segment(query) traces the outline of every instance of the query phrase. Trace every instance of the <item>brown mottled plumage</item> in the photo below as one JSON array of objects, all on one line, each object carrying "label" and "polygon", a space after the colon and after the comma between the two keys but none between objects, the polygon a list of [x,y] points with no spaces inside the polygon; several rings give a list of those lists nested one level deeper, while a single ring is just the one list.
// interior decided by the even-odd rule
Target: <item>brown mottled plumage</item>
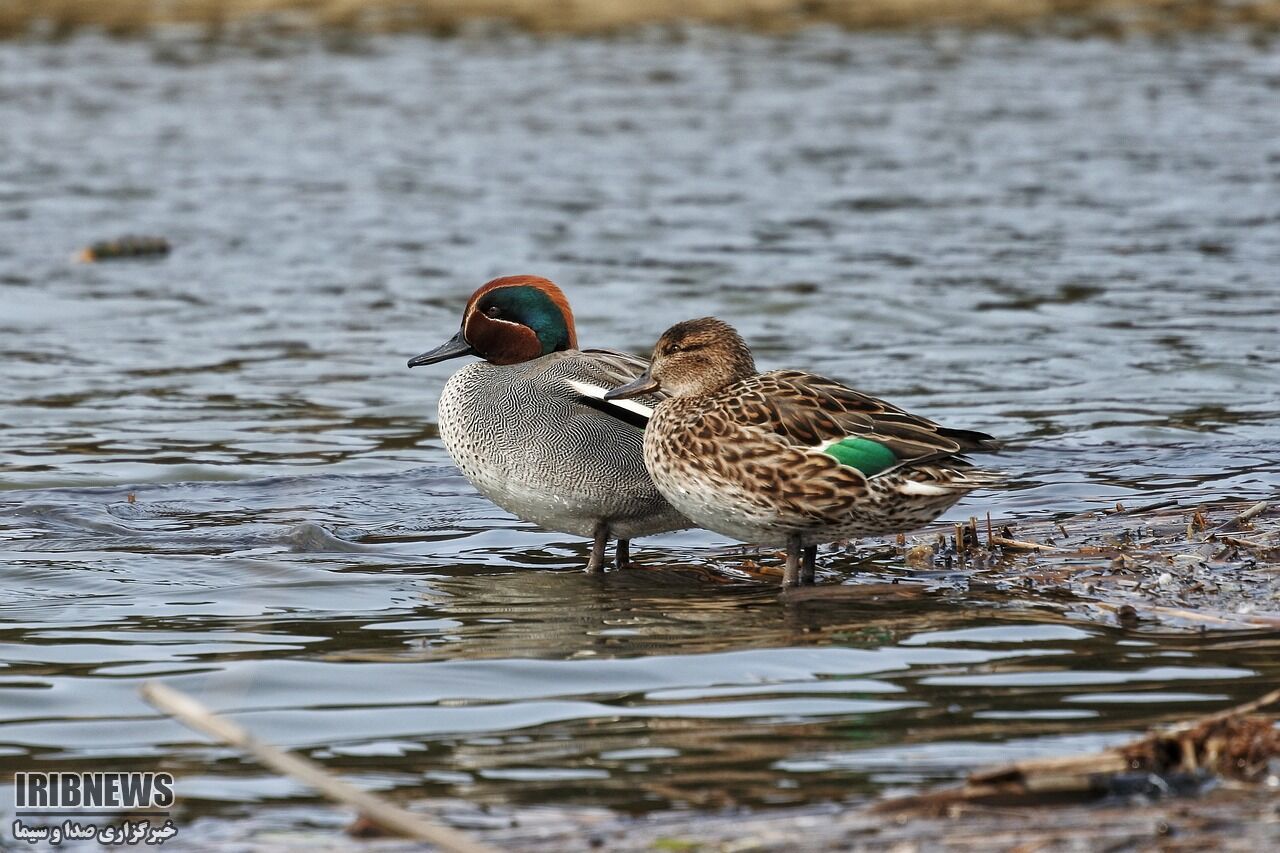
[{"label": "brown mottled plumage", "polygon": [[811,581],[817,544],[839,539],[893,533],[928,523],[973,488],[999,483],[1000,475],[975,468],[958,454],[996,448],[995,440],[982,433],[947,428],[818,375],[790,369],[757,374],[750,350],[732,327],[712,317],[675,324],[658,340],[647,374],[605,396],[616,399],[659,389],[671,395],[656,406],[645,434],[645,463],[662,495],[696,524],[747,542],[787,547],[789,558],[783,584],[799,583],[802,550],[806,580]]}]

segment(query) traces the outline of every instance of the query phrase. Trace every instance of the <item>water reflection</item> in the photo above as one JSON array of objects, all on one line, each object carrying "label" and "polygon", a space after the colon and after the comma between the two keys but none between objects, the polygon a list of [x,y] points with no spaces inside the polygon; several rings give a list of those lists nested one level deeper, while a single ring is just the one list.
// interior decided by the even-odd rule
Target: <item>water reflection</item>
[{"label": "water reflection", "polygon": [[[407,522],[388,521],[353,552],[296,550],[272,513],[315,478],[236,484],[227,495],[252,492],[261,508],[257,529],[226,507],[200,505],[208,484],[139,488],[133,503],[109,502],[97,513],[74,514],[101,490],[47,491],[7,512],[4,522],[35,533],[3,556],[30,592],[42,575],[42,596],[5,602],[0,767],[14,771],[36,762],[109,761],[115,766],[148,767],[159,756],[200,780],[193,795],[218,810],[249,795],[294,798],[302,793],[286,784],[242,786],[247,772],[238,757],[156,717],[135,695],[141,680],[162,677],[273,740],[390,787],[484,802],[588,801],[628,811],[684,806],[761,806],[850,797],[892,787],[954,778],[978,760],[1105,745],[1131,728],[1246,696],[1277,675],[1274,637],[1129,636],[1015,604],[978,587],[924,578],[878,559],[829,554],[826,569],[847,571],[859,594],[780,601],[773,586],[739,572],[740,550],[701,546],[688,532],[652,542],[641,569],[592,577],[576,571],[579,547],[519,525],[490,526],[495,510],[469,494],[454,494],[454,533],[411,536]],[[352,478],[341,504],[367,494],[387,477]],[[62,572],[74,575],[79,591],[63,589]],[[332,500],[345,492],[329,482],[323,492]],[[445,493],[452,478],[429,477]]]}]

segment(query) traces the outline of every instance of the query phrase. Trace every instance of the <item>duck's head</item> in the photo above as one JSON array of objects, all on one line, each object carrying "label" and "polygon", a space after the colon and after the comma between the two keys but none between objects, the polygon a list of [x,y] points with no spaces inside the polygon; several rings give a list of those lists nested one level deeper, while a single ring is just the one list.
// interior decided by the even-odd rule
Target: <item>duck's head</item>
[{"label": "duck's head", "polygon": [[756,373],[753,357],[745,342],[733,327],[717,318],[709,317],[684,321],[669,328],[655,345],[648,370],[634,381],[605,393],[605,399],[623,399],[660,390],[676,397],[710,393]]},{"label": "duck's head", "polygon": [[464,355],[475,355],[495,364],[514,364],[535,359],[553,352],[578,348],[572,312],[564,295],[556,285],[545,278],[521,275],[497,278],[483,285],[472,295],[465,308],[459,333],[443,344],[408,361],[409,368],[429,364]]}]

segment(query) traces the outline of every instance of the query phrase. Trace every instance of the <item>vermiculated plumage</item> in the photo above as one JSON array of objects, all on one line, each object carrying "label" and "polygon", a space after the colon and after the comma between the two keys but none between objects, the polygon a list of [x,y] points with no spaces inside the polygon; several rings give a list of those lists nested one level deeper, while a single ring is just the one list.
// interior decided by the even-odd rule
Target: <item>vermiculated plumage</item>
[{"label": "vermiculated plumage", "polygon": [[603,390],[639,376],[646,363],[632,356],[606,350],[578,350],[572,313],[564,294],[551,281],[533,276],[507,276],[486,283],[471,296],[464,310],[460,331],[443,344],[408,361],[411,368],[467,355],[484,359],[458,370],[446,383],[439,402],[439,431],[447,449],[471,484],[501,507],[543,527],[593,539],[588,571],[602,570],[608,540],[616,537],[618,564],[628,563],[630,537],[687,527],[689,523],[658,492],[642,462],[643,433],[651,407],[603,400]]},{"label": "vermiculated plumage", "polygon": [[596,401],[586,398],[568,383],[572,380],[606,389],[637,377],[646,363],[630,355],[601,350],[570,350],[509,366],[478,362],[463,367],[448,380],[439,401],[439,430],[447,449],[468,480],[495,503],[522,518],[549,529],[591,537],[599,520],[606,520],[613,536],[624,539],[690,526],[658,492],[642,462],[643,431],[626,420],[601,412]]}]

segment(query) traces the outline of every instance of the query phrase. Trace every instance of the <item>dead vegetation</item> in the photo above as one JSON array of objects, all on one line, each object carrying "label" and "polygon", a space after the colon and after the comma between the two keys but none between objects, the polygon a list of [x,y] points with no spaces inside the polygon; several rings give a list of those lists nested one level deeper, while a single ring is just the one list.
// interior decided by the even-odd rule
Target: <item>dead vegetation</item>
[{"label": "dead vegetation", "polygon": [[1163,729],[1156,729],[1139,739],[1101,752],[1075,756],[1025,761],[972,773],[964,785],[957,788],[889,800],[877,806],[877,812],[922,811],[945,815],[961,804],[1007,805],[1037,805],[1132,795],[1155,796],[1170,793],[1194,794],[1221,780],[1250,784],[1267,784],[1271,762],[1280,755],[1280,731],[1272,719],[1255,712],[1280,701],[1280,689],[1253,702]]},{"label": "dead vegetation", "polygon": [[1076,599],[1067,606],[1135,628],[1145,625],[1205,628],[1280,628],[1280,510],[1266,502],[1227,502],[1183,507],[1173,502],[1131,509],[1118,505],[1110,512],[1081,514],[1070,518],[1017,524],[1017,533],[1005,526],[979,544],[980,523],[972,519],[958,546],[954,537],[935,552],[943,560],[975,567],[978,580]]},{"label": "dead vegetation", "polygon": [[[1002,609],[1023,609],[1107,622],[1136,630],[1280,629],[1280,502],[1227,502],[1193,505],[1167,501],[1132,509],[1119,505],[1106,512],[1089,512],[1066,518],[1011,522],[972,518],[968,523],[910,538],[902,536],[881,544],[873,559],[887,559],[911,569],[910,579],[939,587],[961,584],[972,602],[988,601]],[[829,570],[817,586],[787,591],[783,597],[794,602],[864,599],[882,593],[900,597],[911,593],[902,582],[880,592],[870,588],[885,581],[859,569],[842,585],[833,585],[830,568],[846,574],[848,567],[823,557]],[[865,553],[868,542],[849,546]]]},{"label": "dead vegetation", "polygon": [[859,30],[942,26],[1015,29],[1052,28],[1075,34],[1121,35],[1131,31],[1168,33],[1240,26],[1270,31],[1280,28],[1280,0],[861,0],[574,0],[570,3],[535,0],[0,0],[0,36],[16,37],[32,34],[61,38],[83,29],[98,29],[117,36],[139,36],[166,25],[197,26],[209,37],[233,37],[248,27],[290,32],[335,31],[366,33],[413,32],[449,35],[477,22],[499,21],[536,33],[606,33],[643,25],[695,22],[777,32],[821,23]]},{"label": "dead vegetation", "polygon": [[[1280,755],[1280,732],[1274,719],[1259,712],[1280,702],[1280,689],[1252,702],[1155,731],[1135,740],[1097,753],[1030,760],[973,772],[963,785],[817,815],[811,811],[722,819],[688,820],[656,829],[641,825],[603,841],[612,850],[654,849],[779,851],[792,849],[801,836],[806,850],[979,851],[1134,850],[1274,850],[1280,842],[1280,801],[1276,771]],[[518,850],[518,836],[486,839]]]}]

